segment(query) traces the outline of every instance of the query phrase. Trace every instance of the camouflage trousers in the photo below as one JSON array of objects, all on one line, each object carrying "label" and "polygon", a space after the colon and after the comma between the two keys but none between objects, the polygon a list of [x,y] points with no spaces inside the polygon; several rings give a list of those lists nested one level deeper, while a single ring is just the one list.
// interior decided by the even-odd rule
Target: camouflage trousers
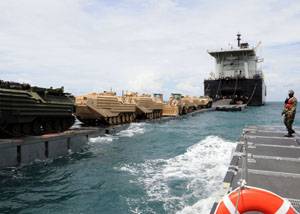
[{"label": "camouflage trousers", "polygon": [[289,134],[295,133],[294,132],[294,131],[292,127],[294,121],[294,117],[291,117],[285,116],[284,121],[284,123],[286,127]]}]

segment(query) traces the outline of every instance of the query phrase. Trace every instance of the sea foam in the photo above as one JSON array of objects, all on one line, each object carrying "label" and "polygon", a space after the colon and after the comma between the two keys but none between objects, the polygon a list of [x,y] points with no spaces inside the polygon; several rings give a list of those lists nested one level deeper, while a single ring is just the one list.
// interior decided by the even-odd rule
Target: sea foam
[{"label": "sea foam", "polygon": [[143,123],[131,123],[127,129],[120,131],[117,135],[117,136],[124,137],[132,137],[138,134],[144,134],[145,132],[145,125],[147,124]]},{"label": "sea foam", "polygon": [[117,135],[110,135],[108,134],[104,136],[101,136],[89,139],[89,144],[92,145],[97,144],[110,143],[114,141],[119,139],[121,137],[132,137],[139,134],[143,134],[145,131],[145,123],[131,123],[128,128],[117,133],[115,134]]},{"label": "sea foam", "polygon": [[188,148],[186,152],[173,158],[165,160],[164,159],[148,160],[143,163],[130,166],[126,164],[119,169],[125,171],[138,177],[138,183],[143,184],[148,196],[148,200],[153,201],[159,201],[163,202],[164,210],[168,213],[199,213],[208,213],[219,192],[222,187],[222,182],[229,163],[232,151],[236,143],[227,141],[217,136],[208,136],[203,140]]}]

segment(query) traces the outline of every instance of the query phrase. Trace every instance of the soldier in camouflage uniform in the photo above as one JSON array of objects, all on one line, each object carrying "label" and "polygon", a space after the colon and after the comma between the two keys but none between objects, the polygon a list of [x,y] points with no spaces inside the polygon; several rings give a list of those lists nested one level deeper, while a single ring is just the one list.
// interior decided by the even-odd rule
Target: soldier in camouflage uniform
[{"label": "soldier in camouflage uniform", "polygon": [[296,112],[297,103],[297,99],[294,96],[294,92],[293,90],[289,90],[289,98],[286,99],[284,107],[282,114],[283,116],[284,114],[284,123],[287,129],[288,133],[288,134],[284,136],[288,137],[292,137],[292,134],[295,133],[295,132],[292,127],[294,120]]}]

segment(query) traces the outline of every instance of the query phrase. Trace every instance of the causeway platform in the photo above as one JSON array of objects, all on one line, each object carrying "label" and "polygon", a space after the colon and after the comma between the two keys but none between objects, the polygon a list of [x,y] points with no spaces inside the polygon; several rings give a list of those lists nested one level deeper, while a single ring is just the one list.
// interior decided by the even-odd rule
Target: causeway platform
[{"label": "causeway platform", "polygon": [[[65,132],[59,133],[47,134],[40,136],[31,136],[19,138],[0,139],[0,168],[17,167],[27,165],[37,160],[42,161],[48,159],[54,159],[78,152],[81,152],[85,147],[90,138],[101,136],[108,134],[114,135],[116,133],[128,128],[131,124],[122,124],[122,125],[103,127],[86,127],[78,125]],[[183,118],[195,115],[201,113],[214,110],[214,108],[207,109],[201,109],[185,115],[176,117],[166,117],[150,120],[136,121],[139,122],[148,122],[152,123],[161,122],[165,122],[170,120]]]},{"label": "causeway platform", "polygon": [[245,109],[247,105],[245,104],[242,104],[238,105],[221,105],[216,107],[216,111],[241,111]]},{"label": "causeway platform", "polygon": [[[239,186],[238,182],[240,181],[242,172],[246,168],[247,185],[266,189],[275,193],[289,200],[297,211],[300,212],[300,133],[300,127],[295,128],[296,133],[293,138],[283,137],[287,133],[284,127],[280,126],[250,126],[244,129],[243,134],[233,153],[231,161],[223,182],[223,190],[220,194],[220,199],[227,193],[228,193]],[[243,159],[242,157],[245,153],[247,157],[247,161],[244,162],[244,169],[242,166]],[[217,203],[215,202],[210,213],[214,213]]]},{"label": "causeway platform", "polygon": [[31,136],[19,138],[4,139],[0,139],[0,168],[14,167],[23,166],[31,163],[37,160],[45,160],[50,158],[53,159],[68,155],[68,154],[82,151],[82,150],[88,141],[89,138],[103,135],[108,134],[113,134],[129,126],[127,124],[122,126],[113,126],[104,128],[94,127],[86,127],[74,128],[64,132],[60,133],[47,134],[40,136]]},{"label": "causeway platform", "polygon": [[217,111],[240,111],[244,110],[247,106],[247,104],[230,104],[232,100],[230,99],[223,99],[219,100],[213,103],[212,107]]}]

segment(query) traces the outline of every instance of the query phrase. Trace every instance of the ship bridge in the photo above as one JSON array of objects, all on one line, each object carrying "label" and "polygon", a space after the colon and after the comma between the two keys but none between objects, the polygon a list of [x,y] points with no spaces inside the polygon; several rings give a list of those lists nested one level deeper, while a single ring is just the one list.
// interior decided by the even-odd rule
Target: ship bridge
[{"label": "ship bridge", "polygon": [[223,49],[208,51],[208,53],[216,59],[216,66],[215,77],[216,79],[221,78],[247,78],[245,79],[254,78],[262,78],[262,71],[258,69],[257,63],[261,62],[263,61],[257,57],[256,52],[256,48],[250,48],[248,43],[240,43],[240,34],[238,34],[238,47],[236,48]]},{"label": "ship bridge", "polygon": [[226,55],[239,55],[254,56],[256,55],[255,50],[254,48],[242,48],[244,49],[238,48],[233,48],[229,49],[224,49],[208,51],[208,53],[212,56],[216,58],[219,58]]}]

